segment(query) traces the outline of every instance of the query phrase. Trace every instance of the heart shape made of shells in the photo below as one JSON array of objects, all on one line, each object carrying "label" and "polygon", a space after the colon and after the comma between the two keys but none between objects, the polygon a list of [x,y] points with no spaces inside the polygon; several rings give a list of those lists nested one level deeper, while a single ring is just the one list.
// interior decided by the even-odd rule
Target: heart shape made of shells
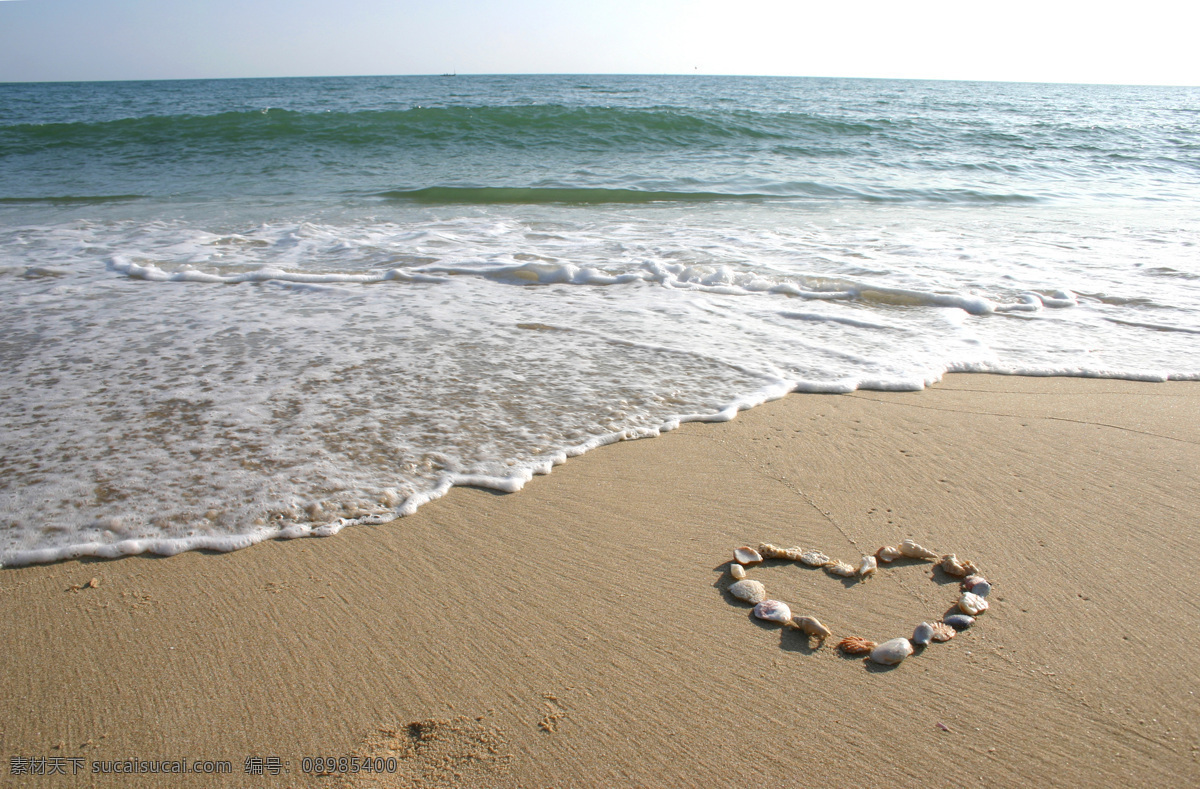
[{"label": "heart shape made of shells", "polygon": [[896,638],[880,643],[857,636],[846,636],[836,646],[844,653],[854,655],[866,654],[871,662],[893,667],[914,653],[914,646],[926,646],[933,642],[945,642],[975,623],[975,618],[988,610],[991,585],[972,561],[958,559],[955,554],[939,555],[906,538],[899,546],[883,546],[873,555],[863,556],[858,567],[832,559],[820,551],[797,548],[782,548],[768,543],[760,544],[757,550],[747,546],[736,548],[730,570],[734,581],[727,589],[738,600],[754,605],[753,614],[757,618],[802,631],[809,637],[818,639],[818,649],[833,632],[813,616],[793,616],[789,606],[781,601],[768,599],[765,586],[760,582],[748,578],[746,569],[769,559],[797,561],[811,567],[818,567],[835,576],[866,579],[878,571],[880,563],[888,564],[902,557],[939,563],[940,568],[949,575],[963,579],[957,606],[959,613],[948,614],[938,623],[921,622],[909,638]]}]

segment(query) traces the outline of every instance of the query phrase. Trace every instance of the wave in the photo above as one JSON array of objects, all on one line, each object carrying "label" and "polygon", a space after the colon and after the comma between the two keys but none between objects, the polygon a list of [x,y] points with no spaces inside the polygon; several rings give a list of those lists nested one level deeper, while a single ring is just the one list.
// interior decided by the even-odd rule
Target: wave
[{"label": "wave", "polygon": [[0,205],[43,204],[61,204],[65,205],[78,204],[96,204],[133,201],[145,199],[145,195],[129,194],[127,195],[78,195],[27,197],[0,197]]},{"label": "wave", "polygon": [[439,186],[385,191],[373,196],[397,201],[429,205],[496,205],[513,204],[546,205],[552,204],[575,205],[728,202],[760,202],[784,200],[854,200],[872,203],[924,203],[1013,204],[1040,202],[1041,198],[1032,195],[993,193],[964,189],[855,188],[807,182],[793,182],[773,185],[770,192],[750,192],[685,191],[592,187],[510,187],[478,186],[471,187]]},{"label": "wave", "polygon": [[724,146],[738,140],[795,141],[869,135],[884,131],[892,125],[890,121],[852,121],[798,112],[707,111],[666,108],[575,107],[541,104],[529,105],[464,107],[416,107],[400,110],[368,110],[318,113],[278,109],[226,112],[209,115],[150,116],[106,121],[0,125],[0,156],[66,147],[122,148],[193,143],[242,146],[293,139],[353,146],[408,143],[440,146],[458,143],[489,144],[521,148],[557,144],[582,149],[638,147]]},{"label": "wave", "polygon": [[422,204],[554,204],[589,205],[611,203],[762,201],[772,199],[772,195],[710,192],[684,192],[604,188],[510,187],[427,187],[419,189],[387,191],[376,196],[401,201]]}]

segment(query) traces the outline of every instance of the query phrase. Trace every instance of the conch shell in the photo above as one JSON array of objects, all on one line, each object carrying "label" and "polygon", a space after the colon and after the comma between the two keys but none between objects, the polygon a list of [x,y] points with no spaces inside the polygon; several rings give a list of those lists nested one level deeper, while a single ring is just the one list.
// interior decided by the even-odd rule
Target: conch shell
[{"label": "conch shell", "polygon": [[759,544],[758,550],[765,559],[783,559],[792,561],[796,561],[800,560],[803,553],[803,549],[796,547],[787,549],[767,543]]},{"label": "conch shell", "polygon": [[891,546],[883,546],[874,554],[879,562],[889,563],[904,555],[899,548]]},{"label": "conch shell", "polygon": [[832,631],[815,618],[806,616],[795,618],[794,622],[797,627],[810,636],[816,637],[822,640],[832,635]]},{"label": "conch shell", "polygon": [[979,569],[969,560],[958,560],[955,554],[947,554],[941,558],[941,569],[948,574],[955,577],[962,577],[973,574]]},{"label": "conch shell", "polygon": [[910,539],[906,539],[898,546],[898,550],[906,557],[930,561],[934,561],[939,558],[938,554],[921,546]]},{"label": "conch shell", "polygon": [[843,638],[836,647],[847,654],[866,654],[877,647],[878,643],[856,636],[850,636]]}]

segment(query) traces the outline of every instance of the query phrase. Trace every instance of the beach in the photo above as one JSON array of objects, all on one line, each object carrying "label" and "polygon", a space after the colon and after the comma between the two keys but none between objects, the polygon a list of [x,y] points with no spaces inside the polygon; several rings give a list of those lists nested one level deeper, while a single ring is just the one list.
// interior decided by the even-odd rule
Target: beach
[{"label": "beach", "polygon": [[[349,527],[331,538],[268,541],[238,552],[75,560],[0,571],[4,662],[0,715],[7,786],[415,786],[518,787],[859,785],[864,786],[1179,786],[1200,783],[1199,596],[1191,582],[1200,552],[1195,506],[1200,488],[1200,384],[1074,378],[950,375],[925,391],[790,395],[717,424],[687,424],[658,438],[613,444],[569,461],[512,495],[463,486],[392,523]],[[833,644],[844,635],[887,640],[943,615],[958,597],[958,583],[923,562],[902,559],[861,583],[789,562],[769,561],[748,571],[799,615],[816,616],[835,632],[823,645],[757,620],[726,592],[733,548],[765,542],[816,549],[850,562],[906,538],[977,563],[995,587],[975,626],[888,669],[839,654]],[[225,775],[93,774],[125,760],[229,762]],[[317,757],[395,757],[395,772],[311,774]],[[39,758],[65,768],[66,776],[12,775]]]}]

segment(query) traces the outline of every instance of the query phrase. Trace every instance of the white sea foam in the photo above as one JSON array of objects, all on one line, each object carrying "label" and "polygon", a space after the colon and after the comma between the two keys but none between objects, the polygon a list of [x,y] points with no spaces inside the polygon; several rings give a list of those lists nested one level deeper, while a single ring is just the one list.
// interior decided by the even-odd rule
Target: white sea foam
[{"label": "white sea foam", "polygon": [[657,435],[689,421],[720,421],[785,393],[920,389],[950,371],[1103,376],[1144,380],[1199,379],[1200,279],[1160,273],[1193,271],[1198,232],[1163,207],[1111,217],[1028,210],[862,208],[828,217],[799,207],[705,206],[488,208],[442,216],[434,209],[243,227],[211,221],[68,221],[0,230],[0,361],[5,372],[0,398],[4,488],[0,488],[0,560],[7,566],[73,557],[238,549],[265,539],[332,535],[349,525],[406,515],[459,484],[513,492],[560,463],[602,444]]}]

